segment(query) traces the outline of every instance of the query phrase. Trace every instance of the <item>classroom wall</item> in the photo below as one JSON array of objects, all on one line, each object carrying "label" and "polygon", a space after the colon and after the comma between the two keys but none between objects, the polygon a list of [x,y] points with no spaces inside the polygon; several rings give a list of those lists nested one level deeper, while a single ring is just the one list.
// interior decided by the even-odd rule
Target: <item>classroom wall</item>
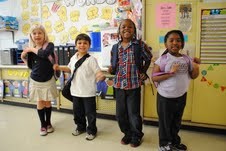
[{"label": "classroom wall", "polygon": [[[79,0],[81,1],[73,0],[30,0],[32,1],[24,0],[17,0],[15,5],[19,7],[14,11],[17,11],[16,16],[19,22],[19,30],[14,32],[15,36],[15,41],[22,39],[28,38],[30,28],[33,24],[40,23],[44,26],[48,34],[50,41],[54,43],[56,46],[69,44],[74,46],[74,41],[77,35],[81,33],[86,33],[90,35],[92,41],[91,46],[90,53],[97,58],[98,62],[102,69],[106,69],[106,66],[109,66],[110,60],[110,48],[112,44],[117,42],[117,38],[113,39],[108,35],[112,33],[117,33],[118,26],[121,20],[125,18],[129,18],[135,22],[137,29],[138,37],[141,37],[141,16],[142,4],[141,0],[124,1],[120,0]],[[108,38],[111,44],[107,46],[109,47],[102,46],[100,42],[105,40]],[[101,41],[100,39],[98,33],[94,34],[97,36],[93,36],[93,32],[97,32],[101,32]],[[98,47],[94,52],[92,47]],[[101,49],[99,46],[101,45]]]},{"label": "classroom wall", "polygon": [[[150,1],[146,0],[146,16],[145,21],[146,19],[145,30],[145,39],[147,44],[151,46],[153,50],[154,60],[160,56],[165,49],[163,40],[164,36],[169,30],[176,29],[181,29],[185,36],[185,45],[183,53],[189,54],[194,57],[196,49],[196,45],[196,32],[197,30],[196,25],[197,21],[196,14],[197,0],[189,0],[185,2],[182,0],[170,0],[166,1],[162,0],[154,0]],[[156,105],[156,95],[153,95],[150,91],[150,84],[147,84],[145,89],[144,112],[144,117],[157,118]],[[187,98],[188,99],[185,111],[183,118],[185,120],[190,120],[191,118],[192,95],[193,91],[192,92],[193,86],[193,81],[191,81],[189,92]],[[188,13],[189,17],[183,18],[179,8],[185,5],[191,8],[191,12]],[[161,20],[165,20],[165,24],[160,24]]]},{"label": "classroom wall", "polygon": [[[225,108],[226,104],[226,79],[225,81],[226,73],[226,63],[210,63],[205,62],[200,65],[200,75],[194,82],[194,91],[192,109],[192,117],[191,121],[201,123],[206,123],[214,125],[226,125],[226,112]],[[197,48],[197,56],[200,56],[202,58],[200,51],[208,45],[207,47],[214,47],[213,52],[221,50],[221,54],[220,57],[217,53],[213,53],[210,58],[221,58],[225,62],[226,60],[226,35],[226,20],[226,1],[223,3],[199,3],[197,9],[199,13],[202,10],[207,10],[215,9],[224,8],[224,11],[222,11],[221,19],[213,18],[213,15],[209,15],[209,12],[207,11],[208,17],[208,22],[212,22],[212,26],[208,29],[213,32],[209,34],[211,34],[210,42],[202,42],[202,46],[200,43],[202,39],[200,33],[207,33],[198,28],[202,26],[201,18],[201,13],[197,14],[198,21],[197,24],[197,32],[196,36],[197,38],[196,42]],[[218,30],[213,29],[219,26],[219,25],[223,27]],[[219,40],[212,40],[216,38]],[[219,36],[223,35],[223,37]]]},{"label": "classroom wall", "polygon": [[[142,2],[145,7],[144,29],[143,36],[148,45],[152,47],[154,56],[154,59],[158,57],[165,48],[163,41],[164,36],[170,29],[179,29],[183,31],[185,35],[185,47],[183,52],[193,57],[199,57],[200,55],[200,11],[203,8],[209,8],[215,6],[225,8],[226,4],[224,3],[213,3],[215,0],[206,0],[202,1],[192,0],[143,0]],[[209,74],[203,75],[200,73],[200,75],[196,80],[192,80],[188,91],[187,102],[183,118],[185,120],[198,123],[222,125],[226,126],[226,111],[224,108],[226,105],[226,83],[225,79],[226,75],[225,64],[201,64],[199,72],[206,72]],[[73,25],[78,29],[77,33],[87,29],[87,24],[91,25],[82,19],[82,26],[77,25],[77,21],[73,22],[70,26],[71,18],[69,20],[70,13],[77,10],[77,7],[68,6],[67,15],[59,15],[54,11],[51,10],[53,6],[54,2],[43,3],[45,0],[34,0],[30,1],[24,0],[14,1],[16,6],[18,6],[15,11],[19,9],[21,12],[15,13],[21,25],[19,31],[15,32],[15,39],[26,38],[29,30],[29,26],[33,23],[40,22],[44,23],[48,30],[52,31],[53,35],[52,39],[57,39],[55,43],[66,42],[70,42],[71,39],[68,28]],[[144,98],[143,107],[144,118],[153,118],[157,119],[156,106],[156,90],[150,82],[146,81],[144,88]],[[61,16],[62,21],[67,16],[67,25],[63,26],[57,26],[56,24]],[[183,14],[182,11],[185,7],[189,8],[188,14]],[[149,69],[149,74],[151,74],[153,63]],[[13,36],[9,33],[3,33],[9,37]],[[98,19],[92,19],[98,22],[101,21]],[[56,31],[60,30],[65,31],[62,33]],[[93,6],[85,6],[87,9]],[[107,7],[104,3],[103,9]],[[64,3],[60,6],[67,6]],[[152,94],[152,89],[153,87],[154,94]],[[81,14],[85,15],[87,11]],[[44,14],[43,18],[40,14]],[[47,27],[51,24],[51,28]],[[49,15],[50,12],[54,14]],[[12,3],[12,0],[8,1]],[[204,82],[203,79],[207,79]],[[65,2],[61,0],[60,2]],[[56,7],[55,9],[60,9]],[[226,0],[222,0],[221,2]]]},{"label": "classroom wall", "polygon": [[[193,57],[200,57],[200,48],[201,18],[200,14],[202,9],[207,8],[217,9],[218,8],[226,8],[226,3],[212,3],[215,1],[208,1],[204,2],[193,0],[181,1],[183,0],[169,0],[165,1],[161,0],[154,0],[150,1],[146,0],[146,9],[145,14],[146,12],[145,22],[146,20],[145,29],[145,39],[148,44],[153,48],[154,57],[158,57],[165,48],[162,39],[167,32],[172,29],[178,29],[182,30],[185,36],[185,47],[183,53],[188,54]],[[225,64],[206,63],[200,65],[200,74],[198,78],[191,81],[190,86],[188,92],[186,108],[183,116],[183,120],[191,122],[215,125],[226,125],[226,112],[225,108],[226,104],[225,97],[226,99],[226,83],[225,79],[226,75]],[[156,89],[154,88],[155,95],[152,94],[150,82],[145,85],[144,102],[144,117],[148,119],[157,119],[156,104]],[[191,5],[191,12],[189,12],[189,21],[187,18],[183,18],[180,9],[181,5],[185,5]],[[162,18],[162,22],[167,24],[158,24],[159,19],[158,17]],[[175,11],[170,8],[176,8]],[[170,19],[173,15],[175,18]],[[159,7],[164,10],[159,10]],[[158,14],[162,13],[162,15]]]}]

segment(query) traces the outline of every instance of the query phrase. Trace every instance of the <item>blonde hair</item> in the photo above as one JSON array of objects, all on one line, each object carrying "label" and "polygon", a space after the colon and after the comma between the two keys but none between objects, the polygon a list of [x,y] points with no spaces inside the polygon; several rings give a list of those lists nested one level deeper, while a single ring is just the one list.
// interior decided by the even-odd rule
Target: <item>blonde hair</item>
[{"label": "blonde hair", "polygon": [[46,31],[43,25],[39,24],[35,24],[31,26],[33,27],[30,28],[29,41],[29,47],[35,47],[35,44],[31,36],[32,32],[35,30],[41,30],[44,34],[44,39],[43,44],[50,42],[49,41],[49,39]]}]

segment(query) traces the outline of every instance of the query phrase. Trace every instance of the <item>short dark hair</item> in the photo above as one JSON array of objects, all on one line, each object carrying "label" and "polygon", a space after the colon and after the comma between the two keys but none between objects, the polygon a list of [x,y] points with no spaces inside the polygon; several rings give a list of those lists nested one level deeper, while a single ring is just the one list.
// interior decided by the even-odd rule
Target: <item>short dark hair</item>
[{"label": "short dark hair", "polygon": [[88,41],[91,46],[91,38],[86,34],[83,33],[78,35],[77,36],[75,40],[75,46],[77,42],[79,40],[84,40]]}]

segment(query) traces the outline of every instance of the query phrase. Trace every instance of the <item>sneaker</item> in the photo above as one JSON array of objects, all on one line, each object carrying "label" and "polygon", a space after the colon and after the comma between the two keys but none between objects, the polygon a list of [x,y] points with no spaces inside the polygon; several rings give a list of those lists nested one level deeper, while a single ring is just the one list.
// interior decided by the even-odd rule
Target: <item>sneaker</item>
[{"label": "sneaker", "polygon": [[76,130],[72,132],[72,135],[77,136],[85,132],[86,131],[80,131],[76,129]]},{"label": "sneaker", "polygon": [[126,145],[130,143],[131,139],[131,137],[125,135],[121,140],[121,144]]},{"label": "sneaker", "polygon": [[161,146],[159,147],[159,151],[173,151],[170,145],[165,145],[167,146]]},{"label": "sneaker", "polygon": [[44,127],[43,126],[40,130],[40,135],[42,136],[46,136],[47,134],[47,129]]},{"label": "sneaker", "polygon": [[86,136],[86,140],[90,140],[89,141],[93,140],[96,136],[96,135],[91,134],[87,134]]},{"label": "sneaker", "polygon": [[172,145],[172,149],[176,151],[186,151],[187,150],[187,146],[183,144],[174,144],[176,145]]},{"label": "sneaker", "polygon": [[141,139],[132,139],[130,143],[131,148],[132,147],[136,147],[140,146],[141,142]]},{"label": "sneaker", "polygon": [[47,133],[51,133],[54,132],[54,127],[53,129],[52,125],[48,125],[47,128]]}]

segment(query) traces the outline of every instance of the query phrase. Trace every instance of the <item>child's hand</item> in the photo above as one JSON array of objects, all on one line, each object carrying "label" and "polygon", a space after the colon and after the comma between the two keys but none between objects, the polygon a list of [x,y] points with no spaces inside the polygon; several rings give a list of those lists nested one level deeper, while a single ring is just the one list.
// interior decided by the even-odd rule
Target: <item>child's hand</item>
[{"label": "child's hand", "polygon": [[58,64],[54,64],[53,67],[54,70],[59,70],[59,65]]},{"label": "child's hand", "polygon": [[194,69],[198,69],[199,68],[199,64],[195,62],[192,62],[192,65]]},{"label": "child's hand", "polygon": [[200,58],[194,57],[193,62],[197,63],[195,64],[200,64],[201,62]]},{"label": "child's hand", "polygon": [[25,57],[27,54],[26,50],[25,52],[24,50],[21,54],[22,57]]},{"label": "child's hand", "polygon": [[27,52],[25,51],[24,50],[21,54],[21,58],[26,65],[27,63]]},{"label": "child's hand", "polygon": [[100,70],[98,73],[97,71],[96,77],[97,81],[101,81],[105,80],[106,77],[105,76]]},{"label": "child's hand", "polygon": [[112,66],[109,66],[108,71],[108,73],[112,73]]},{"label": "child's hand", "polygon": [[28,52],[32,52],[36,54],[37,54],[38,50],[38,49],[31,47],[27,47],[22,51]]},{"label": "child's hand", "polygon": [[31,47],[27,47],[22,51],[28,52],[32,52],[32,48]]},{"label": "child's hand", "polygon": [[177,70],[179,69],[179,64],[178,63],[174,63],[171,68],[170,73],[174,73],[178,71]]},{"label": "child's hand", "polygon": [[147,79],[148,77],[145,73],[141,73],[140,75],[140,79],[143,81]]}]

